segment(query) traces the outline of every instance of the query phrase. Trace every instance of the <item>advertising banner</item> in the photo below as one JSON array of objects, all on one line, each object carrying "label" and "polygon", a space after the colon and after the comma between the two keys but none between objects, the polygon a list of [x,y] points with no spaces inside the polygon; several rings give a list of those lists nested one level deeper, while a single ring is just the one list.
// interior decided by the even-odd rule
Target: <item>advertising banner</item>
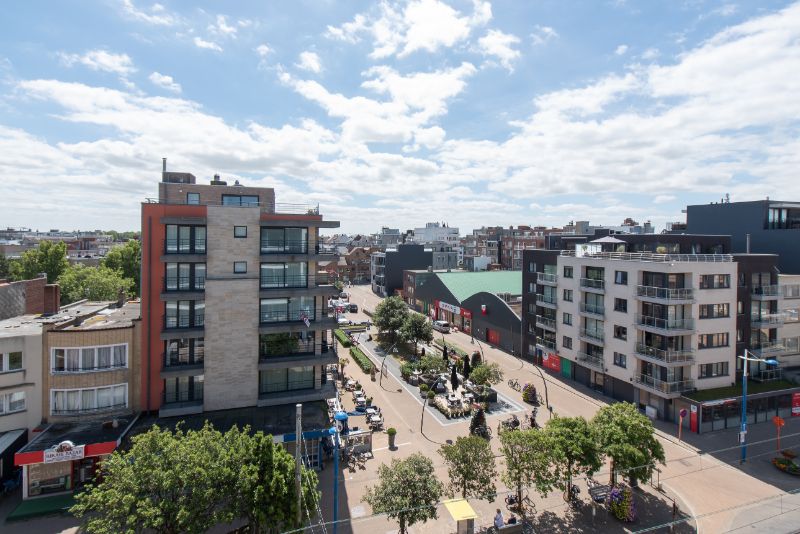
[{"label": "advertising banner", "polygon": [[544,352],[542,359],[542,365],[550,370],[558,373],[561,369],[561,362],[559,357],[553,353],[548,352]]},{"label": "advertising banner", "polygon": [[791,415],[794,417],[800,417],[800,393],[796,392],[792,394],[792,410]]}]

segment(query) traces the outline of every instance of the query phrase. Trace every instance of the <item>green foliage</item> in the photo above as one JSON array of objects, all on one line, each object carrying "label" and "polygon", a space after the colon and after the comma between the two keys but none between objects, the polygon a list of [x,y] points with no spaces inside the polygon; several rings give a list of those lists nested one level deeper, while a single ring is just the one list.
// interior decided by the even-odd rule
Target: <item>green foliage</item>
[{"label": "green foliage", "polygon": [[481,364],[471,370],[469,374],[470,380],[477,385],[492,385],[500,383],[503,378],[503,373],[500,367],[497,363],[490,363],[486,364]]},{"label": "green foliage", "polygon": [[134,231],[118,232],[113,230],[109,230],[111,231],[103,232],[111,236],[114,242],[119,242],[133,240],[133,239],[138,240],[140,239],[141,235],[139,231]]},{"label": "green foliage", "polygon": [[359,348],[355,347],[350,347],[350,353],[356,363],[365,373],[369,373],[373,370],[374,366],[372,362]]},{"label": "green foliage", "polygon": [[417,369],[427,374],[437,374],[447,371],[447,364],[441,358],[434,356],[425,356],[418,361],[414,366]]},{"label": "green foliage", "polygon": [[344,287],[344,283],[342,281],[338,281],[338,279],[334,284],[334,286],[337,290],[341,292]]},{"label": "green foliage", "polygon": [[616,518],[625,522],[632,522],[636,520],[636,510],[632,492],[630,488],[626,486],[614,486],[608,494],[606,501],[609,508],[612,513]]},{"label": "green foliage", "polygon": [[69,266],[67,259],[67,245],[63,242],[41,241],[37,248],[23,252],[21,258],[12,264],[12,277],[16,280],[23,280],[36,278],[41,273],[46,273],[48,283],[55,283]]},{"label": "green foliage", "polygon": [[263,334],[259,335],[260,354],[267,356],[278,356],[291,354],[297,351],[299,344],[298,338],[293,333],[274,333],[272,334]]},{"label": "green foliage", "polygon": [[117,271],[102,267],[88,267],[80,264],[68,267],[58,279],[61,289],[61,304],[68,304],[82,299],[97,300],[117,300],[120,288],[126,295],[130,295],[133,284],[133,280],[121,277]]},{"label": "green foliage", "polygon": [[[516,491],[518,502],[522,502],[524,488],[532,486],[545,497],[552,488],[552,478],[548,468],[549,444],[546,435],[541,431],[534,429],[500,433],[501,451],[505,458],[506,467],[500,478],[508,486]],[[524,508],[521,513],[524,517]]]},{"label": "green foliage", "polygon": [[11,275],[12,262],[2,253],[0,253],[0,278],[9,278]]},{"label": "green foliage", "polygon": [[597,471],[602,465],[602,458],[590,424],[582,417],[560,417],[549,420],[544,431],[549,442],[550,450],[549,461],[553,484],[561,490],[571,492],[572,478],[577,475],[590,475]]},{"label": "green foliage", "polygon": [[397,432],[395,428],[393,427],[391,427],[387,429],[387,435],[396,435]]},{"label": "green foliage", "polygon": [[477,350],[472,353],[470,363],[471,363],[471,367],[476,367],[482,363],[482,360],[481,353]]},{"label": "green foliage", "polygon": [[447,488],[450,498],[459,493],[463,499],[472,498],[485,499],[492,503],[496,491],[494,480],[497,475],[494,455],[488,441],[477,436],[457,437],[455,443],[442,445],[439,450],[448,468],[448,474],[450,481]]},{"label": "green foliage", "polygon": [[407,534],[407,527],[437,517],[436,505],[443,493],[443,484],[435,478],[433,462],[420,453],[415,453],[402,460],[393,459],[390,466],[383,464],[378,468],[379,483],[375,486],[368,488],[365,497],[375,513],[384,513],[399,522],[399,534]]},{"label": "green foliage", "polygon": [[590,423],[601,452],[612,459],[611,482],[615,482],[616,471],[624,472],[627,476],[642,480],[649,478],[657,461],[663,464],[665,460],[664,450],[660,442],[656,439],[653,425],[649,418],[639,412],[634,404],[625,402],[610,404],[600,409]]},{"label": "green foliage", "polygon": [[343,347],[350,347],[352,344],[348,336],[343,330],[339,329],[334,329],[334,335],[339,342]]},{"label": "green foliage", "polygon": [[477,436],[482,438],[488,440],[489,436],[487,430],[485,413],[482,408],[478,408],[473,413],[471,418],[469,430],[471,436]]},{"label": "green foliage", "polygon": [[388,333],[393,341],[396,339],[397,331],[402,328],[409,312],[407,306],[401,298],[397,296],[392,296],[381,301],[375,309],[372,319],[379,333]]},{"label": "green foliage", "polygon": [[417,313],[408,313],[400,330],[401,339],[413,343],[415,357],[417,353],[417,343],[422,342],[430,343],[433,338],[433,331],[431,323],[427,321],[426,317]]},{"label": "green foliage", "polygon": [[123,245],[119,245],[111,248],[101,262],[101,265],[108,268],[116,271],[124,278],[133,280],[133,295],[140,295],[141,251],[141,245],[139,241],[135,240],[131,240]]},{"label": "green foliage", "polygon": [[413,372],[417,367],[411,362],[404,362],[400,368],[401,376],[407,381],[408,381]]},{"label": "green foliage", "polygon": [[443,341],[438,339],[434,339],[433,342],[437,347],[443,350],[445,348],[452,352],[453,351],[461,357],[468,356],[468,354],[464,351],[458,347],[452,344],[449,344]]}]

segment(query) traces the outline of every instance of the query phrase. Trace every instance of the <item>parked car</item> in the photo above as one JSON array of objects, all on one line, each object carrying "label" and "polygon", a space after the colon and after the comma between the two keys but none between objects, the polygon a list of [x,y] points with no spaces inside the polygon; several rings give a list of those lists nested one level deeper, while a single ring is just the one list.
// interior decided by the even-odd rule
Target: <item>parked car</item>
[{"label": "parked car", "polygon": [[351,323],[351,321],[345,317],[339,317],[337,321],[339,326],[346,325],[350,325]]},{"label": "parked car", "polygon": [[437,331],[444,333],[450,333],[450,326],[449,322],[445,321],[438,320],[432,322],[432,328]]},{"label": "parked car", "polygon": [[353,313],[357,313],[358,312],[358,308],[357,304],[352,303],[350,304],[349,305],[349,312]]}]

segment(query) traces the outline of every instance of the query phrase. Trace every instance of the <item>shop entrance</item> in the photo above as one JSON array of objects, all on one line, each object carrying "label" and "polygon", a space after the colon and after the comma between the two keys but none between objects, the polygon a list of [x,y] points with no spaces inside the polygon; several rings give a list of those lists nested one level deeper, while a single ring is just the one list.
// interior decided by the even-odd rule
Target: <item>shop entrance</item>
[{"label": "shop entrance", "polygon": [[495,345],[499,345],[500,343],[500,335],[499,331],[495,331],[487,328],[486,333],[487,337],[487,341],[491,344]]}]

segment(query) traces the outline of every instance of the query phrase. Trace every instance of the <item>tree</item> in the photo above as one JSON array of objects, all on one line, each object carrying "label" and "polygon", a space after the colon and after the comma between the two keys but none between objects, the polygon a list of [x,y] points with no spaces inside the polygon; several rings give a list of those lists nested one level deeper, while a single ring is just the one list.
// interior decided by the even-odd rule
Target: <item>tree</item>
[{"label": "tree", "polygon": [[548,438],[550,446],[550,464],[555,486],[565,492],[565,500],[570,501],[573,476],[583,474],[590,475],[597,471],[602,465],[602,458],[590,425],[583,417],[559,417],[548,422],[544,431]]},{"label": "tree", "polygon": [[451,376],[450,378],[452,390],[454,392],[458,389],[459,381],[458,379],[456,366],[452,366],[451,371]]},{"label": "tree", "polygon": [[139,241],[135,240],[131,240],[123,245],[113,247],[106,255],[101,262],[101,265],[119,272],[122,278],[127,278],[133,280],[133,294],[139,296],[140,292],[141,254],[141,245]]},{"label": "tree", "polygon": [[463,364],[462,369],[462,374],[465,380],[469,379],[471,375],[471,369],[470,365],[469,358],[468,356],[464,356],[462,363]]},{"label": "tree", "polygon": [[36,278],[41,273],[47,274],[47,283],[54,283],[69,266],[67,258],[67,245],[63,242],[41,241],[37,248],[23,252],[20,260],[13,263],[13,278],[17,280],[24,280]]},{"label": "tree", "polygon": [[414,355],[417,356],[417,344],[420,342],[430,343],[433,339],[433,330],[431,324],[427,321],[425,316],[415,313],[407,313],[403,324],[400,329],[400,334],[403,339],[412,342],[414,346]]},{"label": "tree", "polygon": [[403,327],[408,311],[407,307],[403,300],[397,296],[393,296],[385,299],[376,306],[373,316],[373,322],[380,333],[389,333],[392,341],[396,341],[397,331]]},{"label": "tree", "polygon": [[[522,503],[524,487],[534,486],[539,493],[546,495],[552,488],[552,479],[548,467],[548,441],[544,432],[534,429],[500,433],[501,451],[505,458],[505,470],[501,476],[502,481],[510,488],[514,489],[519,503]],[[520,505],[520,514],[525,517],[525,508]]]},{"label": "tree", "polygon": [[477,408],[472,415],[469,428],[471,436],[478,436],[486,440],[490,439],[486,422],[485,411],[481,408]]},{"label": "tree", "polygon": [[4,254],[0,253],[0,278],[10,278],[12,265],[10,260],[8,260]]},{"label": "tree", "polygon": [[68,267],[58,279],[61,289],[61,304],[68,304],[83,299],[99,301],[106,300],[116,300],[121,289],[126,295],[130,295],[133,284],[133,280],[121,277],[117,271],[104,267],[87,267],[81,264]]},{"label": "tree", "polygon": [[485,364],[481,364],[471,370],[469,375],[471,381],[477,385],[493,385],[501,382],[503,378],[503,373],[500,367],[497,363],[489,363]]},{"label": "tree", "polygon": [[497,475],[494,455],[488,441],[477,436],[457,437],[455,443],[442,445],[439,450],[448,468],[448,474],[450,482],[447,488],[450,498],[459,493],[463,499],[472,498],[485,499],[492,503],[494,499],[496,491],[494,480]]},{"label": "tree", "polygon": [[471,367],[476,367],[482,363],[481,353],[480,352],[476,350],[477,351],[473,351],[471,358]]},{"label": "tree", "polygon": [[399,524],[399,534],[407,534],[407,528],[418,522],[423,522],[437,517],[436,504],[441,498],[444,489],[442,483],[435,478],[433,462],[420,453],[415,453],[402,460],[393,459],[390,466],[383,464],[378,468],[379,483],[375,486],[368,488],[365,497],[375,513],[386,513],[388,517],[397,520]]},{"label": "tree", "polygon": [[611,458],[611,469],[610,484],[616,483],[616,471],[627,473],[628,477],[643,480],[650,477],[657,461],[663,464],[665,460],[664,450],[660,442],[656,439],[653,425],[649,418],[639,412],[633,403],[621,402],[602,407],[590,422],[601,452]]}]

